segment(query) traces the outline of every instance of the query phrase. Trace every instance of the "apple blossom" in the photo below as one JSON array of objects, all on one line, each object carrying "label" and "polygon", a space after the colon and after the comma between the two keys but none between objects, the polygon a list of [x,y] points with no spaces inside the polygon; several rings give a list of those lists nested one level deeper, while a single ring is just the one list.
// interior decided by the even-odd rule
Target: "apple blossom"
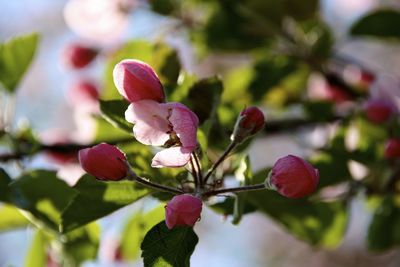
[{"label": "apple blossom", "polygon": [[375,123],[383,123],[390,119],[395,110],[395,107],[389,101],[378,99],[370,99],[365,105],[364,110],[365,108],[365,114],[367,118],[371,121]]},{"label": "apple blossom", "polygon": [[400,138],[391,138],[386,142],[385,147],[384,154],[385,158],[390,159],[400,158]]},{"label": "apple blossom", "polygon": [[74,84],[70,87],[67,93],[67,99],[71,105],[77,106],[80,105],[93,104],[98,103],[99,96],[99,92],[97,86],[93,82],[85,80],[81,80]]},{"label": "apple blossom", "polygon": [[187,194],[178,195],[173,197],[168,203],[166,207],[166,224],[169,229],[171,229],[178,225],[183,225],[192,226],[199,220],[202,209],[202,201],[198,198],[194,196]]},{"label": "apple blossom", "polygon": [[262,111],[256,107],[249,107],[242,110],[236,122],[234,130],[231,139],[235,142],[239,143],[246,139],[246,138],[251,136],[255,134],[259,131],[263,129],[265,123],[264,116]]},{"label": "apple blossom", "polygon": [[167,146],[167,148],[157,153],[152,161],[152,167],[180,167],[186,165],[190,158],[191,152],[195,150],[197,146],[197,134],[198,118],[191,110],[181,103],[161,103],[151,100],[143,100],[134,103],[129,106],[125,114],[126,120],[134,124],[133,131],[134,135],[138,141],[146,145],[159,146]]},{"label": "apple blossom", "polygon": [[62,57],[64,58],[62,58],[66,66],[71,68],[74,69],[79,69],[83,68],[92,62],[96,56],[97,56],[98,52],[97,50],[82,44],[73,43],[69,45],[68,45],[63,52]]},{"label": "apple blossom", "polygon": [[315,191],[319,180],[319,172],[313,166],[303,159],[299,157],[292,155],[288,155],[288,156],[281,158],[275,163],[269,176],[266,181],[266,186],[275,189],[282,195],[289,198],[300,198],[308,195]]},{"label": "apple blossom", "polygon": [[117,181],[122,179],[126,177],[128,170],[128,168],[125,162],[126,158],[124,154],[116,147],[105,143],[102,143],[97,145],[90,148],[83,149],[79,151],[79,161],[83,169],[88,173],[94,176],[100,180],[106,180]]}]

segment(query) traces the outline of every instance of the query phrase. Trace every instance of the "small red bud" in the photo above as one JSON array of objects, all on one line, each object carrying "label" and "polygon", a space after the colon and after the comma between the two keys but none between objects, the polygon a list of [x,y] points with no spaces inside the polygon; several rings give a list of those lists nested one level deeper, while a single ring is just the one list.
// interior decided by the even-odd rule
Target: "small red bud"
[{"label": "small red bud", "polygon": [[259,131],[263,129],[265,122],[263,112],[259,108],[255,107],[250,107],[241,111],[240,115],[237,120],[235,126],[231,139],[236,142],[240,143],[247,138],[255,134]]},{"label": "small red bud", "polygon": [[116,147],[105,143],[100,144],[89,148],[83,149],[79,151],[79,161],[83,169],[88,173],[94,176],[100,180],[106,180],[117,181],[122,179],[127,176],[128,168],[125,163],[126,159],[125,155]]},{"label": "small red bud", "polygon": [[373,99],[375,100],[370,100],[366,103],[365,108],[365,113],[367,118],[371,121],[378,124],[386,122],[392,115],[394,111],[394,108],[392,104],[387,101],[378,99]]},{"label": "small red bud", "polygon": [[281,158],[275,163],[269,176],[266,181],[266,186],[277,190],[279,194],[289,198],[300,198],[308,195],[315,191],[319,180],[319,172],[313,166],[303,159],[299,157],[291,155]]},{"label": "small red bud", "polygon": [[166,224],[169,229],[171,229],[178,225],[185,225],[192,226],[199,220],[202,209],[202,201],[198,198],[188,194],[184,194],[182,195],[178,195],[173,197],[168,203],[166,207]]},{"label": "small red bud", "polygon": [[88,104],[97,103],[99,98],[99,92],[97,86],[92,82],[84,80],[82,80],[72,85],[67,94],[67,98],[70,104],[76,106],[83,104]]},{"label": "small red bud", "polygon": [[115,66],[113,73],[114,78],[114,82],[120,94],[126,98],[129,101],[133,103],[142,100],[153,100],[159,102],[164,102],[165,98],[163,87],[158,77],[152,68],[147,64],[141,61],[137,60],[123,60]]},{"label": "small red bud", "polygon": [[386,159],[393,159],[400,158],[400,138],[392,138],[388,140],[385,145],[384,155]]},{"label": "small red bud", "polygon": [[79,69],[83,68],[92,62],[96,56],[97,56],[98,52],[97,50],[87,46],[79,44],[74,43],[69,45],[65,48],[63,55],[63,59],[66,65],[67,66],[73,69]]}]

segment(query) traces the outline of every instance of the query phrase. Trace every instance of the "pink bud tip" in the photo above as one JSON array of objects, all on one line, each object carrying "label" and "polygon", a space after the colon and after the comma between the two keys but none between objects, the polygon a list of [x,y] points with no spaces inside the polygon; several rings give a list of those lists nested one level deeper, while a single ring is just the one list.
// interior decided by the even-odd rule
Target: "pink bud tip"
[{"label": "pink bud tip", "polygon": [[92,62],[96,56],[97,56],[98,52],[97,50],[87,46],[73,43],[66,47],[63,54],[63,60],[67,66],[73,69],[79,69],[83,68]]},{"label": "pink bud tip", "polygon": [[160,81],[158,77],[152,68],[147,64],[141,61],[137,60],[123,60],[115,66],[113,73],[114,82],[120,94],[126,98],[129,101],[133,103],[142,100],[153,100],[159,102],[164,102],[165,98],[163,88]]},{"label": "pink bud tip", "polygon": [[178,225],[185,225],[192,226],[199,220],[202,209],[202,201],[198,198],[188,194],[184,194],[182,195],[178,195],[173,197],[168,203],[166,207],[166,224],[169,229],[171,229]]},{"label": "pink bud tip", "polygon": [[79,161],[83,169],[88,173],[94,176],[100,180],[106,180],[117,181],[122,179],[126,177],[128,169],[125,163],[126,159],[125,155],[116,147],[105,143],[100,144],[89,148],[83,149],[79,151]]},{"label": "pink bud tip", "polygon": [[371,121],[375,123],[381,123],[385,122],[390,118],[394,111],[394,108],[392,104],[387,101],[383,100],[375,99],[377,100],[370,100],[366,103],[365,108],[365,113],[367,118]]},{"label": "pink bud tip", "polygon": [[97,103],[99,98],[99,92],[97,86],[92,82],[84,80],[82,80],[72,85],[67,94],[68,100],[71,104],[77,106],[77,105],[86,104]]},{"label": "pink bud tip", "polygon": [[315,191],[319,180],[319,172],[313,166],[303,159],[292,155],[287,156],[279,159],[275,164],[272,169],[271,175],[267,183],[273,187],[282,195],[289,198],[300,198],[308,195]]},{"label": "pink bud tip", "polygon": [[393,159],[400,158],[400,138],[391,138],[386,142],[384,151],[384,155],[386,159]]},{"label": "pink bud tip", "polygon": [[232,137],[233,140],[237,142],[241,142],[245,139],[255,134],[259,131],[263,129],[265,122],[263,112],[259,108],[252,106],[254,107],[249,107],[241,111],[240,115],[237,120]]}]

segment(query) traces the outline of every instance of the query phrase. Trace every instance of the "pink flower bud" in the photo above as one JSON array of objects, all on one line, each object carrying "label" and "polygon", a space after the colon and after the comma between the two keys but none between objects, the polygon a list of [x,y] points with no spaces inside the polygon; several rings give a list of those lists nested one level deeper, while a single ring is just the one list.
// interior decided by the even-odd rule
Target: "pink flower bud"
[{"label": "pink flower bud", "polygon": [[65,65],[73,69],[79,69],[83,68],[92,62],[95,57],[97,56],[98,52],[97,50],[87,46],[73,43],[66,47],[66,48],[63,54],[63,60],[65,63]]},{"label": "pink flower bud", "polygon": [[94,176],[100,180],[108,180],[117,181],[122,179],[126,177],[128,169],[127,165],[125,164],[126,158],[124,154],[116,147],[105,143],[100,144],[89,148],[83,149],[79,151],[79,161],[83,169],[88,173]]},{"label": "pink flower bud", "polygon": [[192,226],[199,220],[202,209],[202,201],[198,198],[188,194],[184,194],[182,195],[178,195],[173,197],[168,203],[166,207],[166,224],[169,229],[171,229],[177,225],[185,225]]},{"label": "pink flower bud", "polygon": [[263,112],[258,108],[253,106],[245,109],[241,111],[240,115],[237,120],[235,126],[231,139],[236,142],[240,143],[247,138],[255,134],[259,131],[264,128],[265,122]]},{"label": "pink flower bud", "polygon": [[385,158],[389,159],[393,159],[400,158],[400,138],[391,138],[386,142],[385,147],[384,154]]},{"label": "pink flower bud", "polygon": [[67,94],[67,98],[70,104],[74,106],[75,106],[98,103],[99,96],[99,92],[97,86],[92,82],[84,80],[80,81],[79,81],[71,86]]},{"label": "pink flower bud", "polygon": [[126,98],[129,101],[133,103],[142,100],[153,100],[157,102],[164,102],[165,97],[162,85],[158,77],[152,68],[147,64],[141,61],[137,60],[123,60],[115,66],[113,73],[114,78],[114,82],[120,94]]},{"label": "pink flower bud", "polygon": [[366,103],[365,108],[365,113],[367,118],[371,121],[375,123],[382,123],[387,121],[392,115],[394,111],[394,107],[393,106],[390,102],[383,100],[377,99],[373,99],[375,100],[370,100]]},{"label": "pink flower bud", "polygon": [[269,177],[267,178],[266,183],[267,187],[271,187],[275,189],[282,195],[289,198],[300,198],[308,195],[315,191],[319,180],[319,173],[317,169],[316,169],[306,161],[301,158],[292,155],[288,155],[288,156],[281,158],[277,161],[273,167]]}]

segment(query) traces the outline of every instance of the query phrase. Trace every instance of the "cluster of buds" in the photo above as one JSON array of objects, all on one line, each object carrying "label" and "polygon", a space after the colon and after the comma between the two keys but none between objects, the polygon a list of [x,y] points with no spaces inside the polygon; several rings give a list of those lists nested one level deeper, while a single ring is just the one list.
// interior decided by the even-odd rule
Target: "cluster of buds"
[{"label": "cluster of buds", "polygon": [[209,197],[224,193],[271,189],[288,198],[297,198],[304,197],[314,192],[317,186],[319,178],[318,171],[307,162],[299,157],[290,155],[278,160],[264,183],[256,185],[218,189],[209,185],[207,181],[216,169],[236,146],[263,129],[265,122],[263,112],[256,107],[245,108],[239,115],[231,137],[232,143],[204,176],[196,154],[198,118],[189,108],[180,103],[165,102],[165,95],[162,85],[153,69],[145,63],[137,60],[123,60],[114,68],[114,79],[117,89],[124,98],[131,103],[125,114],[126,120],[134,123],[133,132],[138,142],[148,145],[168,147],[156,154],[151,163],[152,167],[181,167],[191,163],[191,172],[194,180],[195,188],[174,188],[155,183],[136,175],[132,170],[123,153],[117,147],[103,143],[90,148],[83,149],[79,153],[80,164],[86,172],[101,180],[116,181],[126,178],[135,181],[153,189],[170,192],[176,195],[166,204],[166,226],[171,229],[176,226],[182,225],[193,226],[200,218],[203,202]]}]

